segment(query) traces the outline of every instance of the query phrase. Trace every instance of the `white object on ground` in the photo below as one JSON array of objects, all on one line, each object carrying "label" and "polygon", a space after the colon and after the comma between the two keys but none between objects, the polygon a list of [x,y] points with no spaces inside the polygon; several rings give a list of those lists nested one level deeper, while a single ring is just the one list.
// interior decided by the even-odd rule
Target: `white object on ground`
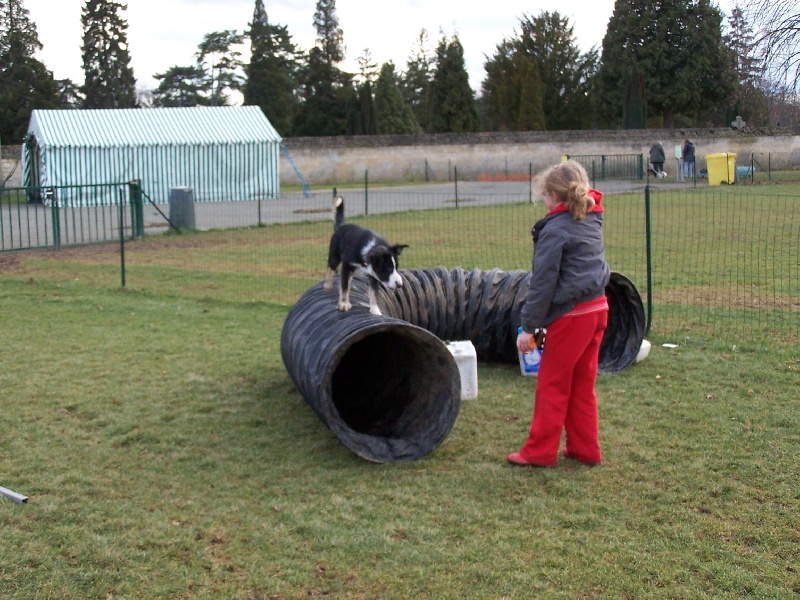
[{"label": "white object on ground", "polygon": [[651,344],[648,340],[644,339],[641,344],[640,349],[635,360],[636,364],[637,363],[645,359],[649,354],[651,348]]},{"label": "white object on ground", "polygon": [[467,400],[476,399],[478,395],[477,360],[476,349],[470,340],[462,341],[447,342],[447,346],[454,358],[458,367],[461,381],[461,400]]},{"label": "white object on ground", "polygon": [[2,495],[17,503],[24,503],[28,501],[28,497],[18,493],[6,488],[0,486],[0,495]]}]

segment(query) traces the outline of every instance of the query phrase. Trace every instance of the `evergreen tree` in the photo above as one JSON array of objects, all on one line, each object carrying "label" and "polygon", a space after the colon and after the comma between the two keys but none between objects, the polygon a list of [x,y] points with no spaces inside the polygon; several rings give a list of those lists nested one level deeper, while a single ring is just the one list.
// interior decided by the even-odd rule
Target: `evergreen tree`
[{"label": "evergreen tree", "polygon": [[64,108],[75,109],[81,108],[84,104],[85,100],[81,92],[80,86],[76,84],[70,79],[64,79],[62,80],[56,80],[56,82],[58,96]]},{"label": "evergreen tree", "polygon": [[244,37],[235,30],[224,30],[206,34],[196,53],[197,65],[205,71],[210,85],[210,105],[215,106],[223,106],[228,104],[230,91],[241,90],[244,80],[240,72],[244,65],[241,59],[241,53],[235,48],[243,43]]},{"label": "evergreen tree", "polygon": [[46,69],[45,65],[33,57],[34,52],[41,47],[35,25],[30,19],[28,11],[23,7],[21,0],[0,0],[0,139],[5,144],[21,144],[26,133],[32,109],[60,109],[62,105],[58,95],[58,89],[51,72]]},{"label": "evergreen tree", "polygon": [[244,105],[258,105],[279,133],[284,136],[289,134],[297,101],[296,95],[298,66],[297,61],[298,50],[292,42],[286,26],[274,25],[269,23],[263,0],[256,0],[253,19],[250,24],[251,58],[246,68],[246,82],[244,86]]},{"label": "evergreen tree", "polygon": [[357,86],[357,96],[351,102],[348,110],[346,135],[373,135],[377,133],[375,114],[375,108],[371,82],[376,76],[376,65],[373,61],[370,50],[366,48],[357,59],[359,66],[359,74],[361,83]]},{"label": "evergreen tree", "polygon": [[152,92],[152,102],[154,107],[190,107],[211,105],[210,91],[211,87],[211,82],[203,68],[195,65],[187,67],[175,66],[171,67],[165,72],[154,75],[155,79],[159,80],[159,85]]},{"label": "evergreen tree", "polygon": [[497,46],[494,56],[485,63],[486,77],[482,83],[485,118],[484,129],[494,131],[526,131],[547,129],[544,112],[542,84],[537,63],[533,60],[513,41],[506,39]]},{"label": "evergreen tree", "polygon": [[603,116],[609,125],[619,125],[623,111],[625,88],[630,75],[629,66],[635,63],[644,74],[647,93],[647,113],[661,115],[661,125],[666,128],[674,128],[676,115],[681,115],[684,120],[695,119],[705,107],[716,107],[724,103],[733,90],[728,51],[722,42],[721,26],[722,14],[707,0],[664,0],[655,4],[647,0],[617,0],[603,41],[602,62],[599,75],[599,84]]},{"label": "evergreen tree", "polygon": [[625,129],[645,129],[647,126],[646,93],[643,73],[634,67],[630,70],[629,77],[626,84],[623,111],[623,120],[622,127]]},{"label": "evergreen tree", "polygon": [[293,134],[304,136],[321,136],[344,135],[348,128],[348,114],[352,115],[352,108],[356,100],[356,91],[352,84],[352,75],[339,70],[338,65],[344,58],[343,35],[335,13],[335,0],[317,0],[317,9],[314,15],[314,26],[317,32],[316,45],[308,53],[307,60],[300,77],[302,103],[298,106],[293,125]]},{"label": "evergreen tree", "polygon": [[726,121],[730,122],[740,115],[749,125],[760,126],[767,125],[769,121],[769,108],[761,77],[762,69],[762,61],[754,55],[755,42],[752,28],[745,19],[743,11],[737,6],[732,9],[731,14],[728,18],[728,25],[729,33],[724,37],[727,47],[732,51],[735,68],[737,83],[733,99],[733,105],[727,114]]},{"label": "evergreen tree", "polygon": [[401,91],[406,101],[411,106],[416,122],[426,131],[428,127],[428,96],[432,72],[433,59],[429,48],[428,35],[426,29],[421,29],[411,55],[407,61],[405,74],[401,81]]},{"label": "evergreen tree", "polygon": [[520,35],[515,42],[516,50],[525,54],[537,65],[542,86],[542,100],[547,130],[569,130],[590,128],[594,123],[594,111],[590,91],[597,66],[597,52],[594,48],[583,54],[578,48],[573,29],[568,20],[557,12],[543,12],[537,17],[523,16],[520,20]]},{"label": "evergreen tree", "polygon": [[357,94],[351,98],[347,119],[346,135],[373,135],[377,133],[374,102],[373,100],[370,81],[366,80],[362,84],[358,86]]},{"label": "evergreen tree", "polygon": [[120,11],[126,10],[127,6],[110,0],[86,0],[82,13],[83,39],[82,56],[85,81],[82,90],[85,98],[84,103],[85,108],[131,108],[136,106],[135,80],[133,71],[131,67],[127,41],[127,22],[120,15]]},{"label": "evergreen tree", "polygon": [[378,134],[385,135],[419,134],[423,131],[415,118],[411,106],[405,101],[401,92],[399,78],[395,71],[395,66],[390,60],[382,66],[379,77],[376,82],[374,99],[376,128]]},{"label": "evergreen tree", "polygon": [[343,33],[336,12],[335,0],[317,0],[313,23],[317,36],[317,46],[321,53],[321,60],[331,68],[339,64],[344,58],[345,52],[343,40]]},{"label": "evergreen tree", "polygon": [[470,87],[463,56],[463,48],[457,36],[456,34],[449,40],[443,35],[437,48],[435,69],[430,86],[429,115],[429,133],[453,133],[474,132],[479,130],[480,125],[473,91]]},{"label": "evergreen tree", "polygon": [[516,131],[540,131],[546,129],[546,122],[543,104],[543,88],[537,64],[521,53],[517,53],[515,59],[517,78],[516,85],[519,89],[519,105]]}]

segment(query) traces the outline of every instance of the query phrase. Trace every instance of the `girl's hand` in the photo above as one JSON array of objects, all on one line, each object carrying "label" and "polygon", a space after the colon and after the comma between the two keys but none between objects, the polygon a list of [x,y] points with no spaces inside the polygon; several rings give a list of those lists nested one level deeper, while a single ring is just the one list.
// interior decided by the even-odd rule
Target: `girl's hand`
[{"label": "girl's hand", "polygon": [[533,335],[524,331],[520,334],[518,334],[517,341],[517,347],[520,352],[527,352],[534,348],[533,339]]}]

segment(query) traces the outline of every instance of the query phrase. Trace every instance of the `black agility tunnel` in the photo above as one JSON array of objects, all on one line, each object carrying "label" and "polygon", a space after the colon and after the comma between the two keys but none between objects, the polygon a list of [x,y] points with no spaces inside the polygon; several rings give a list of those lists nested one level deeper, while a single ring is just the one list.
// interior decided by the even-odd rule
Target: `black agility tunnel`
[{"label": "black agility tunnel", "polygon": [[[324,292],[321,282],[308,290],[290,310],[282,330],[281,354],[288,372],[305,400],[344,445],[361,457],[378,462],[400,462],[420,459],[440,445],[453,427],[460,407],[460,375],[456,362],[442,340],[471,340],[479,360],[514,363],[518,360],[515,344],[521,309],[528,289],[530,272],[521,271],[438,269],[415,269],[400,271],[405,284],[394,292],[382,289],[376,297],[383,316],[375,317],[368,312],[367,284],[355,278],[351,285],[351,312],[337,311],[338,283],[331,292]],[[634,285],[622,275],[613,272],[606,290],[609,303],[609,324],[600,349],[600,373],[616,373],[633,364],[643,341],[646,323],[642,300]]]}]

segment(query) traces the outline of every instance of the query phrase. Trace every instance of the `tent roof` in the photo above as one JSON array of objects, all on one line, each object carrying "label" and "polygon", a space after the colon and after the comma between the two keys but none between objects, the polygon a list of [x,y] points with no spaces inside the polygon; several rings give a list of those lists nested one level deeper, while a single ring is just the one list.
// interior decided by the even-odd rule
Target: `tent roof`
[{"label": "tent roof", "polygon": [[29,132],[34,133],[40,145],[54,147],[116,147],[172,145],[196,145],[265,142],[280,142],[281,138],[258,106],[227,106],[215,107],[64,110],[32,110]]}]

